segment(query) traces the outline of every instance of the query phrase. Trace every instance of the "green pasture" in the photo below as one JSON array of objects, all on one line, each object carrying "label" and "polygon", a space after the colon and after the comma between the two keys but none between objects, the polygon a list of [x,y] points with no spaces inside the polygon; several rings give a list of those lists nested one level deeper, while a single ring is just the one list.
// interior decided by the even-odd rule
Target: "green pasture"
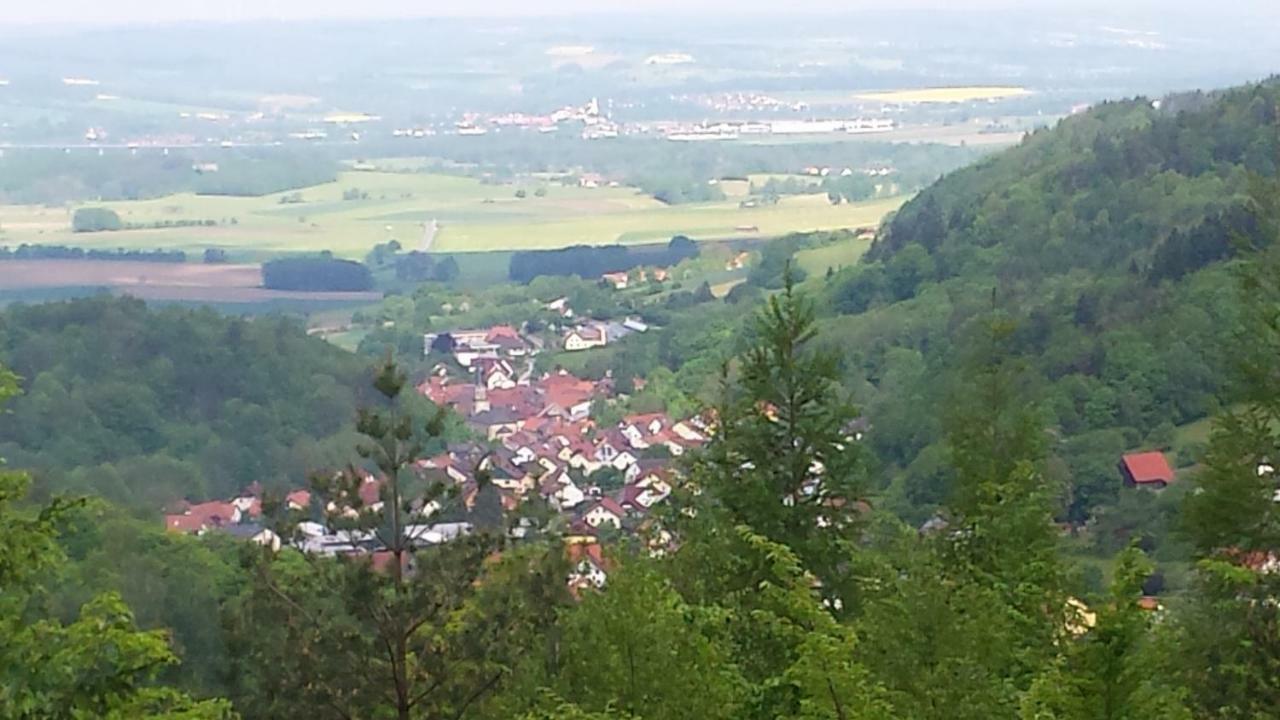
[{"label": "green pasture", "polygon": [[799,251],[795,256],[795,263],[811,277],[821,277],[830,267],[836,270],[855,264],[868,249],[871,243],[870,239],[862,239],[850,237],[820,246]]},{"label": "green pasture", "polygon": [[[873,225],[903,202],[903,197],[832,207],[823,196],[788,197],[774,206],[739,209],[737,200],[669,207],[631,188],[573,188],[533,178],[506,184],[487,184],[473,178],[437,174],[353,171],[341,174],[335,182],[262,197],[203,196],[182,194],[144,201],[85,203],[114,209],[127,225],[213,219],[213,227],[138,229],[104,233],[72,233],[71,220],[76,207],[0,206],[0,244],[62,244],[88,248],[179,249],[197,253],[211,247],[226,249],[239,259],[255,260],[281,253],[329,250],[341,256],[360,258],[375,244],[396,239],[408,250],[422,248],[427,225],[439,223],[432,251],[458,253],[557,248],[575,244],[644,243],[664,240],[681,233],[700,239],[760,236]],[[344,199],[344,194],[359,190],[359,199]]]}]

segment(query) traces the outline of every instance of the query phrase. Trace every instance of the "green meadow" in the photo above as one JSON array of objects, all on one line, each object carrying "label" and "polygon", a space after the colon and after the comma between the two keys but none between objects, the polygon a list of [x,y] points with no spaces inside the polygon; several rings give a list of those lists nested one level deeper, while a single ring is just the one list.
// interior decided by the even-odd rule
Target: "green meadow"
[{"label": "green meadow", "polygon": [[[223,248],[242,261],[260,260],[276,254],[328,250],[345,257],[361,258],[376,244],[395,239],[407,250],[422,249],[433,222],[438,229],[430,249],[437,252],[464,253],[557,248],[575,244],[652,243],[682,233],[701,240],[774,235],[790,232],[873,226],[904,201],[903,197],[832,206],[823,195],[787,197],[775,205],[740,209],[738,198],[722,202],[669,206],[628,187],[580,188],[532,177],[498,185],[467,177],[426,173],[343,172],[335,182],[255,198],[182,194],[141,201],[93,203],[70,207],[0,206],[0,244],[60,244],[88,248],[179,249],[198,254],[207,248]],[[71,222],[76,207],[103,206],[116,211],[126,225],[142,226],[213,220],[214,226],[135,229],[93,233],[72,233]]]}]

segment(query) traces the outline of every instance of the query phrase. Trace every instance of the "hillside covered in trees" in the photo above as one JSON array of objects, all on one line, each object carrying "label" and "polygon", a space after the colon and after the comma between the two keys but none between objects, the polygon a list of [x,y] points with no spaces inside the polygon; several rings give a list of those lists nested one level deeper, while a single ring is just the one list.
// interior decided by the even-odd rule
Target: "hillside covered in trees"
[{"label": "hillside covered in trees", "polygon": [[40,305],[7,307],[0,315],[0,362],[19,376],[22,392],[0,419],[0,451],[11,467],[33,470],[40,490],[93,493],[130,506],[153,507],[183,496],[196,500],[233,493],[251,483],[301,483],[307,468],[345,456],[330,453],[331,442],[352,420],[364,364],[325,342],[307,337],[301,324],[287,318],[232,319],[208,310],[150,309],[140,301],[103,297]]},{"label": "hillside covered in trees", "polygon": [[877,427],[871,438],[893,481],[889,492],[898,508],[922,521],[947,492],[950,478],[941,460],[941,425],[927,409],[942,403],[938,379],[952,370],[953,337],[976,318],[997,308],[1021,317],[1011,348],[1035,369],[1058,440],[1052,449],[1071,485],[1065,519],[1082,523],[1116,498],[1114,459],[1128,448],[1168,448],[1183,466],[1193,463],[1200,447],[1179,440],[1175,428],[1209,415],[1219,404],[1241,338],[1234,331],[1239,298],[1225,261],[1274,237],[1274,181],[1280,146],[1277,118],[1280,83],[1271,81],[1228,91],[1107,103],[1031,136],[1017,147],[947,176],[901,208],[860,264],[836,274],[823,289],[835,315],[823,320],[824,338],[842,350],[844,375]]}]

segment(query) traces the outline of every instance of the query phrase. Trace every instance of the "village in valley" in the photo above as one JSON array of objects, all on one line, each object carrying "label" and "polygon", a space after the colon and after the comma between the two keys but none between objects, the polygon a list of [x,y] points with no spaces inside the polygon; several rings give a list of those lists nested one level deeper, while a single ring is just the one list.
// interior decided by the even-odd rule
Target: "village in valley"
[{"label": "village in valley", "polygon": [[[447,488],[454,507],[445,509],[440,501],[417,502],[405,534],[419,547],[442,543],[474,529],[470,519],[484,484],[497,494],[509,535],[518,539],[528,528],[517,516],[531,500],[552,513],[551,525],[564,537],[574,570],[568,582],[575,591],[587,585],[602,586],[607,573],[600,541],[631,534],[644,535],[655,553],[671,538],[652,526],[652,512],[670,496],[681,473],[680,458],[707,443],[714,432],[709,414],[673,418],[664,412],[631,413],[615,423],[602,421],[597,410],[620,400],[613,378],[583,379],[562,368],[538,372],[535,361],[554,341],[566,353],[596,348],[650,328],[635,316],[609,322],[577,318],[566,297],[546,304],[564,323],[538,334],[506,324],[426,334],[423,339],[423,357],[439,360],[416,386],[416,391],[438,408],[448,408],[465,425],[467,438],[415,463],[416,473],[428,484],[437,482]],[[373,532],[336,529],[324,519],[355,514],[351,507],[321,506],[317,493],[298,487],[273,501],[301,521],[294,524],[292,537],[283,537],[272,529],[263,511],[265,493],[257,483],[235,498],[199,503],[179,503],[164,516],[167,530],[188,534],[224,533],[276,548],[287,543],[305,552],[327,555],[367,555],[376,569],[387,564],[391,555]],[[359,489],[359,510],[378,512],[386,500],[385,481],[367,473]],[[616,287],[626,286],[627,274],[604,281]],[[643,379],[634,379],[635,390],[644,389]]]}]

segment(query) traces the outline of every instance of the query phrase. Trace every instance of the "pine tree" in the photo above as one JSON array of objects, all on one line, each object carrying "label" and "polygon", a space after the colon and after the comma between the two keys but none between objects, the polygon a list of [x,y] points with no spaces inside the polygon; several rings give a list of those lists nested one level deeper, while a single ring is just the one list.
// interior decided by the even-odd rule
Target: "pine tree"
[{"label": "pine tree", "polygon": [[1081,637],[1067,641],[1062,657],[1039,677],[1022,703],[1021,716],[1024,720],[1189,720],[1192,716],[1183,704],[1182,694],[1165,684],[1159,654],[1167,650],[1154,644],[1154,613],[1140,606],[1144,582],[1154,567],[1136,547],[1131,547],[1117,558],[1110,596],[1098,611],[1092,628],[1082,616],[1071,622]]},{"label": "pine tree", "polygon": [[[1280,245],[1273,241],[1240,268],[1243,322],[1235,350],[1239,369],[1232,407],[1217,418],[1196,490],[1187,497],[1186,524],[1197,547],[1197,570],[1191,599],[1175,616],[1172,646],[1179,650],[1172,663],[1189,689],[1195,716],[1226,720],[1272,716],[1280,703],[1280,578],[1280,474],[1280,364]],[[1269,237],[1277,238],[1275,222],[1280,219],[1274,183],[1258,183],[1254,195]]]},{"label": "pine tree", "polygon": [[1067,604],[1052,512],[1057,492],[1043,474],[1044,433],[1029,379],[1009,346],[1014,324],[996,316],[982,324],[969,343],[954,380],[946,424],[954,483],[947,513],[938,526],[920,534],[887,519],[870,538],[883,564],[877,576],[867,580],[871,590],[858,621],[865,663],[890,692],[894,707],[904,718],[960,720],[1013,716],[1033,679],[1047,667],[1065,633]]},{"label": "pine tree", "polygon": [[814,304],[797,290],[788,269],[783,291],[771,297],[753,322],[749,349],[738,359],[736,379],[725,381],[725,398],[720,408],[717,435],[691,471],[694,485],[705,491],[704,510],[716,516],[723,527],[743,525],[796,553],[804,567],[821,581],[826,595],[836,608],[854,601],[850,562],[863,509],[865,478],[861,452],[852,427],[858,413],[843,399],[835,356],[811,347],[816,331]]},{"label": "pine tree", "polygon": [[[317,475],[311,484],[330,532],[346,533],[356,544],[373,540],[380,549],[372,554],[331,557],[267,548],[248,559],[255,581],[228,615],[238,660],[239,701],[256,716],[277,717],[306,713],[321,717],[464,718],[494,693],[567,599],[563,554],[535,546],[524,549],[506,548],[503,529],[488,521],[472,533],[433,545],[423,542],[435,508],[456,501],[441,483],[426,483],[416,474],[416,464],[428,442],[444,433],[444,410],[419,423],[400,406],[407,379],[389,359],[373,379],[383,407],[361,410],[356,427],[366,439],[357,449],[370,466]],[[364,501],[369,483],[379,483],[378,502]]]}]

